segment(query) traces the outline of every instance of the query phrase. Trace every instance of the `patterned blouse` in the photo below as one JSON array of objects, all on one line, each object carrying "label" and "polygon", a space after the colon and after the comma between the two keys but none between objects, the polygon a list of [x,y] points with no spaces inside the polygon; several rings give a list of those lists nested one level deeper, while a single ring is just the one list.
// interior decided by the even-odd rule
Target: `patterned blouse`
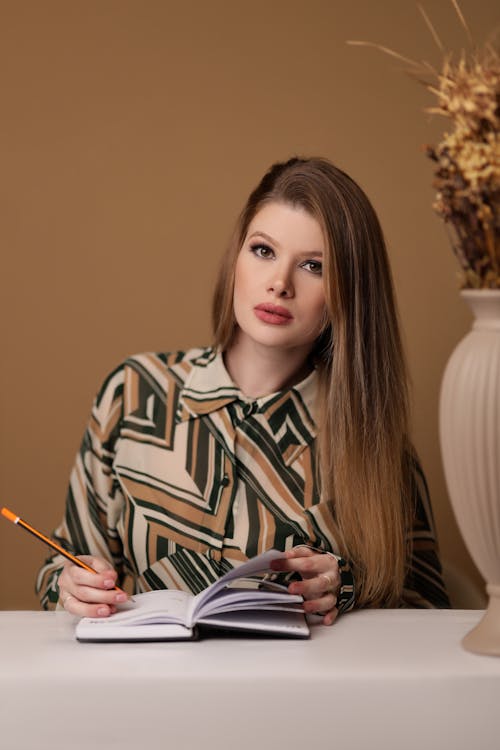
[{"label": "patterned blouse", "polygon": [[[74,554],[91,554],[108,559],[119,573],[119,582],[131,575],[136,592],[170,587],[198,593],[232,567],[269,548],[286,550],[302,543],[337,556],[342,577],[338,609],[344,612],[356,603],[350,567],[338,554],[327,504],[321,500],[315,478],[315,427],[314,417],[317,376],[314,371],[295,387],[256,399],[246,398],[231,380],[220,353],[210,348],[165,354],[144,353],[130,358],[107,378],[94,403],[92,413],[71,476],[64,521],[54,533],[54,539]],[[448,606],[440,571],[431,512],[424,477],[416,466],[417,511],[413,531],[413,559],[402,606]],[[48,559],[38,575],[37,588],[44,608],[54,608],[58,599],[58,578],[65,560],[57,554]]]}]

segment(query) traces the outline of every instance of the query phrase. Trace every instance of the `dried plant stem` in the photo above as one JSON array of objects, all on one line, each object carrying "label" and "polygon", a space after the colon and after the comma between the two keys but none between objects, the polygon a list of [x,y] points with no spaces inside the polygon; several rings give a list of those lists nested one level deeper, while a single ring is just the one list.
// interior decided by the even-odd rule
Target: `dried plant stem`
[{"label": "dried plant stem", "polygon": [[420,3],[417,3],[417,6],[420,12],[423,17],[426,24],[437,45],[439,50],[444,54],[444,47],[440,39],[440,38],[435,29],[423,7]]},{"label": "dried plant stem", "polygon": [[458,17],[468,36],[470,44],[474,45],[473,37],[463,15],[458,3],[458,0],[450,0],[456,12]]}]

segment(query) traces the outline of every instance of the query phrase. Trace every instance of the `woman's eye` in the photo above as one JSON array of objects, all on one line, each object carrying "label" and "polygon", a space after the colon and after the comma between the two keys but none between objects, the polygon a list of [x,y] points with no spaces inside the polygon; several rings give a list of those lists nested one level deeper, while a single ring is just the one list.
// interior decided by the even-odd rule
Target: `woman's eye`
[{"label": "woman's eye", "polygon": [[322,263],[317,261],[310,260],[304,262],[303,267],[310,272],[316,275],[322,275]]},{"label": "woman's eye", "polygon": [[251,250],[257,257],[266,258],[264,259],[270,258],[274,256],[273,250],[269,246],[261,244],[256,244],[251,246]]}]

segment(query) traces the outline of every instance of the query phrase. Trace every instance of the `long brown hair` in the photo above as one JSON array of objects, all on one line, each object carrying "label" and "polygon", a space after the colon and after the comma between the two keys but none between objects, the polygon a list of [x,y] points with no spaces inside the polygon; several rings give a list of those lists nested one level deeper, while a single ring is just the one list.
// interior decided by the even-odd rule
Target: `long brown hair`
[{"label": "long brown hair", "polygon": [[240,216],[221,268],[213,299],[213,323],[216,346],[228,348],[236,326],[233,310],[234,268],[250,223],[264,204],[278,201],[303,208],[318,221],[325,237],[324,280],[328,320],[314,350],[319,377],[319,476],[323,501],[330,502],[332,526],[342,554],[350,560],[355,575],[358,605],[391,605],[397,602],[401,594],[409,553],[407,537],[410,509],[410,454],[408,444],[408,399],[407,376],[400,335],[391,274],[384,238],[376,213],[364,192],[348,175],[323,158],[294,159],[273,165],[250,196]]}]

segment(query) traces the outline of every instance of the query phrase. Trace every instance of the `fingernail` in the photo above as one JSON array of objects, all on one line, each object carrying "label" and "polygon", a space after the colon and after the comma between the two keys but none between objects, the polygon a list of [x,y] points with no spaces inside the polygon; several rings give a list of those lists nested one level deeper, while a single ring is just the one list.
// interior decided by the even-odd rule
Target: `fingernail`
[{"label": "fingernail", "polygon": [[105,607],[100,607],[99,609],[98,607],[97,614],[100,615],[107,615],[108,613],[108,609]]},{"label": "fingernail", "polygon": [[114,585],[114,581],[111,579],[109,579],[104,581],[104,586],[107,588],[112,588]]},{"label": "fingernail", "polygon": [[115,601],[118,602],[123,602],[127,600],[128,598],[128,596],[124,593],[119,593],[115,595]]}]

